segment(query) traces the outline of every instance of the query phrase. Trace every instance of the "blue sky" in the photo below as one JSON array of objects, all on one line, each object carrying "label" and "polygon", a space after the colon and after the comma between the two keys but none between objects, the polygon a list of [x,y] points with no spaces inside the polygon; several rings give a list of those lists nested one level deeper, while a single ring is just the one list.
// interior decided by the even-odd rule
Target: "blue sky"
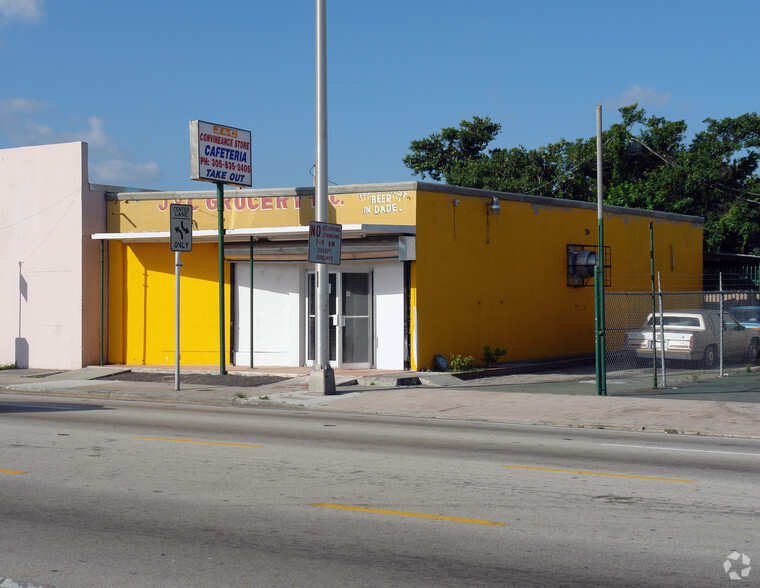
[{"label": "blue sky", "polygon": [[[757,0],[600,2],[477,0],[327,0],[328,176],[336,184],[401,181],[416,179],[401,162],[412,141],[475,116],[489,116],[503,127],[492,147],[536,147],[565,138],[570,140],[595,135],[595,105],[604,105],[604,127],[619,120],[617,107],[639,101],[649,114],[687,122],[692,133],[704,128],[702,120],[755,112],[760,91],[758,35],[760,4]],[[92,182],[166,190],[202,190],[211,186],[190,180],[188,122],[197,118],[253,131],[253,188],[311,186],[314,157],[314,0],[229,0],[203,1],[0,0],[0,148],[83,140],[90,145],[90,176]]]}]

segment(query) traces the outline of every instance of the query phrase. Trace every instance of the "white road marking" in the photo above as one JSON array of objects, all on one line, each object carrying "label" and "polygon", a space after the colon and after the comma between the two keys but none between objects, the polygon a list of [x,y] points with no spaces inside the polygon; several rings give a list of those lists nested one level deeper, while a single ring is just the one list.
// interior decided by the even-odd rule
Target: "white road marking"
[{"label": "white road marking", "polygon": [[747,456],[760,457],[760,453],[737,452],[714,450],[690,449],[670,447],[663,447],[640,445],[618,444],[613,444],[605,443],[601,445],[616,447],[622,447],[657,450],[668,451],[675,451],[690,452],[719,454],[736,455],[743,455]]}]

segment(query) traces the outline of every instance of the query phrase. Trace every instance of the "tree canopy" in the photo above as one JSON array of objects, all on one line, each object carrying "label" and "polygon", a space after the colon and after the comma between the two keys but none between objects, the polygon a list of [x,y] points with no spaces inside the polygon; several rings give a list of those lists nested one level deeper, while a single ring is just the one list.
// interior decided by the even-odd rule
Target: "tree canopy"
[{"label": "tree canopy", "polygon": [[[757,173],[760,160],[760,118],[755,112],[721,120],[705,119],[706,128],[688,139],[686,123],[647,115],[644,109],[635,104],[618,109],[623,119],[603,132],[603,193],[606,204],[701,216],[705,219],[704,230],[705,250],[760,255],[760,178]],[[502,126],[488,118],[473,117],[471,121],[462,120],[458,128],[448,126],[424,139],[411,141],[410,152],[401,161],[417,175],[459,186],[586,201],[596,201],[596,137],[571,141],[565,139],[536,149],[517,147],[488,149],[488,145],[498,136]]]}]

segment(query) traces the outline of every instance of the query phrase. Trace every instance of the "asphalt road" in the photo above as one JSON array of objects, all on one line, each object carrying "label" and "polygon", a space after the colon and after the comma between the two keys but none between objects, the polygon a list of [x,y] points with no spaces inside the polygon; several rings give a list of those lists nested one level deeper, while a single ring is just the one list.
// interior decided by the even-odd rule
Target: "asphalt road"
[{"label": "asphalt road", "polygon": [[[387,586],[391,585],[624,586],[712,586],[729,582],[724,563],[733,551],[760,559],[759,440],[673,435],[283,411],[16,397],[0,399],[0,576],[26,586]],[[751,572],[741,585],[759,585],[760,572]],[[742,571],[740,557],[728,571]]]}]

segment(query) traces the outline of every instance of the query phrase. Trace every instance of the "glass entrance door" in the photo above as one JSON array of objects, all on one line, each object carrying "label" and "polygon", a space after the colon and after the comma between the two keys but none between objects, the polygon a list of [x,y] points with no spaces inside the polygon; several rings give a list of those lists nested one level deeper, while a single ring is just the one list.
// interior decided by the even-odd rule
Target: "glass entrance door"
[{"label": "glass entrance door", "polygon": [[[372,309],[371,272],[367,271],[356,272],[330,272],[329,277],[329,360],[332,367],[349,368],[372,368]],[[313,364],[315,353],[315,274],[310,272],[307,277],[307,359],[309,364]]]}]

